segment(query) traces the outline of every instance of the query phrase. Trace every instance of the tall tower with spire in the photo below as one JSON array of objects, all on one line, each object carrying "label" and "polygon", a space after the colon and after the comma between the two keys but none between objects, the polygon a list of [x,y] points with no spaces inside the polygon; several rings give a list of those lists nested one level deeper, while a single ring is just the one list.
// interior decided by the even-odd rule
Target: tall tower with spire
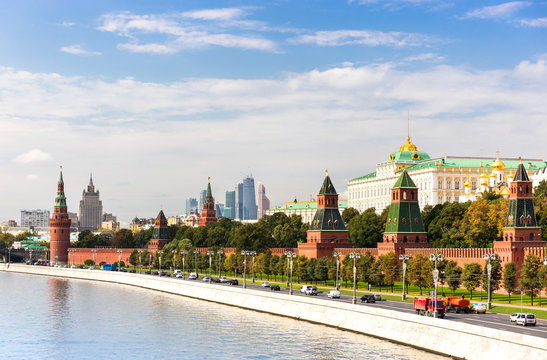
[{"label": "tall tower with spire", "polygon": [[164,246],[170,242],[170,238],[168,228],[168,222],[162,210],[161,209],[156,219],[154,228],[153,233],[148,246],[148,251],[154,254],[159,250],[161,250]]},{"label": "tall tower with spire", "polygon": [[206,226],[208,223],[217,221],[214,199],[212,195],[211,187],[210,182],[210,178],[209,176],[205,199],[201,216],[199,223],[199,226]]},{"label": "tall tower with spire", "polygon": [[67,263],[68,259],[68,250],[70,243],[70,230],[71,220],[69,219],[67,211],[66,198],[64,191],[64,184],[62,170],[62,166],[61,166],[58,184],[57,194],[55,201],[54,211],[50,220],[50,258],[52,262],[59,263]]},{"label": "tall tower with spire", "polygon": [[100,199],[100,195],[99,190],[95,191],[95,187],[93,183],[92,174],[90,174],[90,179],[87,188],[82,191],[82,199],[80,202],[79,212],[80,224],[80,231],[86,230],[97,231],[101,226],[103,211],[102,202]]}]

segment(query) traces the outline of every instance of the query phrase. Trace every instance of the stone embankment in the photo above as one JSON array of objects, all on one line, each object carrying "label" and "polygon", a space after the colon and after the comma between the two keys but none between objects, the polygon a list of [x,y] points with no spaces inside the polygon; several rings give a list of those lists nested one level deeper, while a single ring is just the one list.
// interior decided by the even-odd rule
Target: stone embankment
[{"label": "stone embankment", "polygon": [[236,287],[213,285],[201,282],[183,281],[172,278],[163,278],[145,275],[102,271],[43,267],[10,264],[9,270],[2,264],[0,271],[6,271],[125,284],[185,296],[312,322],[368,335],[459,358],[472,359],[506,359],[510,358],[529,359],[547,359],[547,341],[542,338],[484,327],[422,316],[366,306],[356,306],[351,304],[308,297],[292,296],[282,293],[273,293]]}]

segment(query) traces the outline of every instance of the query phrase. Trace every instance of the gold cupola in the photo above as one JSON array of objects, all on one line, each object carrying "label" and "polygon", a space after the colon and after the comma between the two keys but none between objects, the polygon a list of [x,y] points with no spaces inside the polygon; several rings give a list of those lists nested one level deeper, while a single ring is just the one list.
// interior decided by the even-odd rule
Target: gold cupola
[{"label": "gold cupola", "polygon": [[472,186],[471,182],[468,181],[470,180],[466,180],[464,184],[464,187],[467,188],[471,188]]},{"label": "gold cupola", "polygon": [[400,147],[399,151],[418,151],[418,149],[412,142],[411,144],[410,138],[411,137],[407,136],[407,140],[405,144],[404,144]]},{"label": "gold cupola", "polygon": [[499,155],[499,150],[497,153],[497,157],[496,159],[491,165],[492,170],[500,170],[500,171],[505,169],[505,164],[500,160]]}]

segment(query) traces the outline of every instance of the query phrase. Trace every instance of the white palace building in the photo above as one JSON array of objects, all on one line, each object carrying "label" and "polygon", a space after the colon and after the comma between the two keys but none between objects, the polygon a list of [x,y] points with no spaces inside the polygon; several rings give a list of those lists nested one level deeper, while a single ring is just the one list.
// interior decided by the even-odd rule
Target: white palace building
[{"label": "white palace building", "polygon": [[543,160],[521,160],[517,158],[499,158],[499,152],[497,158],[448,156],[432,158],[426,153],[419,150],[410,140],[407,135],[407,142],[400,147],[398,152],[391,153],[387,160],[376,165],[376,171],[348,180],[348,206],[356,209],[360,212],[372,207],[379,213],[390,204],[390,191],[403,169],[407,171],[419,189],[419,203],[422,210],[425,205],[434,205],[450,202],[474,200],[481,191],[494,191],[504,196],[508,195],[507,188],[516,170],[518,164],[522,161],[531,179],[538,170],[546,167],[547,163]]}]

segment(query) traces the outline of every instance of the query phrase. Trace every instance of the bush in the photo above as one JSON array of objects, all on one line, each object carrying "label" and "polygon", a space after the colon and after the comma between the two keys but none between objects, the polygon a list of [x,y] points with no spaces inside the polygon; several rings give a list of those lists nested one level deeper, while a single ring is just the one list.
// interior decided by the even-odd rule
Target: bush
[{"label": "bush", "polygon": [[103,261],[99,263],[99,266],[101,266],[105,264],[106,262]]},{"label": "bush", "polygon": [[125,265],[124,261],[122,261],[118,263],[118,261],[117,261],[113,263],[117,265],[115,266],[125,267]]},{"label": "bush", "polygon": [[91,259],[86,259],[84,262],[85,265],[88,266],[92,266],[94,265],[94,261]]}]

